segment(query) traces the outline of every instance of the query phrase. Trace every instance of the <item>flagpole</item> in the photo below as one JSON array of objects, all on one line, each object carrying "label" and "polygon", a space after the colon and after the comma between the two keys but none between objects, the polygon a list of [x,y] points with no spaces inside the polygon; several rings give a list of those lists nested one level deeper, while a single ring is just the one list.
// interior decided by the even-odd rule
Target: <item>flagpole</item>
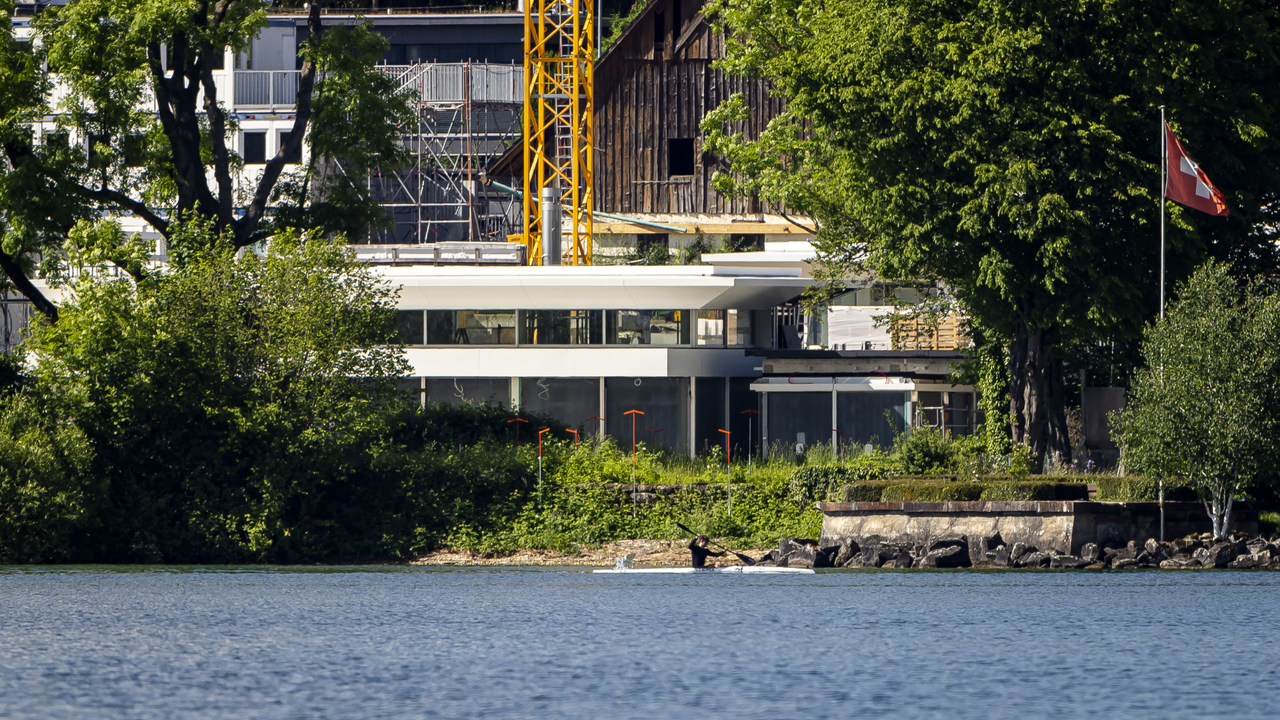
[{"label": "flagpole", "polygon": [[1160,262],[1159,295],[1159,316],[1162,321],[1164,317],[1165,281],[1165,225],[1168,153],[1167,128],[1165,117],[1165,105],[1160,106],[1161,118],[1160,136],[1161,140],[1161,190],[1160,217]]}]

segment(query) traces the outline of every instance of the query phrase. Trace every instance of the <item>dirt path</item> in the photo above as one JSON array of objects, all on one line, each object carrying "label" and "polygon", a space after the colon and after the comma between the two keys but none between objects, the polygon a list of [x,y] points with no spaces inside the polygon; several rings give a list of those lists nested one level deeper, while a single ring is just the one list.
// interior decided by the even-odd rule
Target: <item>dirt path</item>
[{"label": "dirt path", "polygon": [[[612,566],[616,558],[633,552],[637,554],[633,564],[638,567],[675,567],[688,565],[690,560],[687,540],[648,540],[639,539],[617,541],[598,548],[582,548],[578,554],[567,554],[543,550],[521,550],[511,555],[499,557],[486,557],[481,554],[468,551],[442,550],[425,555],[411,562],[415,565],[496,566]],[[739,564],[731,555],[720,559],[720,565]],[[748,553],[752,558],[761,555],[762,551]]]}]

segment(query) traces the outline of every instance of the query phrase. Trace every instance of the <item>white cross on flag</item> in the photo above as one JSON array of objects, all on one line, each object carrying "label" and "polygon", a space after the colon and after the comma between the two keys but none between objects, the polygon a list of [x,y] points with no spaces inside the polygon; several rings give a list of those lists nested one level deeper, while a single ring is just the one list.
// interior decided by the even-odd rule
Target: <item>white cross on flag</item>
[{"label": "white cross on flag", "polygon": [[1166,194],[1168,198],[1185,206],[1216,216],[1228,216],[1229,212],[1224,196],[1213,184],[1204,172],[1188,155],[1180,142],[1166,123],[1165,128],[1167,152]]}]

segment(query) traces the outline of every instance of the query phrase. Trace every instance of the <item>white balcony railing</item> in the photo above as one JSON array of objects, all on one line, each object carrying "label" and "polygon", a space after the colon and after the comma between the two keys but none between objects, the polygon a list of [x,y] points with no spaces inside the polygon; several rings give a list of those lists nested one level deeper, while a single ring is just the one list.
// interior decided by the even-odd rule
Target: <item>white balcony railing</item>
[{"label": "white balcony railing", "polygon": [[233,75],[233,104],[237,107],[261,107],[268,108],[291,107],[295,106],[299,85],[300,72],[295,70],[282,70],[278,71],[235,71]]}]

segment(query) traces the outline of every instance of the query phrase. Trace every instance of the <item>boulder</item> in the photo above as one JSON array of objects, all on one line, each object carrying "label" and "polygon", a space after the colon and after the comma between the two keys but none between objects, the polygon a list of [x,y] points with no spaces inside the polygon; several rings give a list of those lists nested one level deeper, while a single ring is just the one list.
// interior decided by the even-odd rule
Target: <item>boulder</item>
[{"label": "boulder", "polygon": [[1051,558],[1050,567],[1057,568],[1079,568],[1089,564],[1085,559],[1070,555],[1059,555]]},{"label": "boulder", "polygon": [[955,568],[972,566],[966,546],[952,545],[930,551],[926,556],[934,559],[934,567],[943,568]]},{"label": "boulder", "polygon": [[1014,565],[1017,566],[1018,561],[1025,555],[1035,550],[1034,548],[1025,544],[1020,542],[1015,542],[1010,551],[1010,558]]},{"label": "boulder", "polygon": [[884,563],[881,567],[886,568],[896,568],[898,569],[909,568],[913,566],[913,557],[905,550],[899,550],[898,554],[893,558]]},{"label": "boulder", "polygon": [[1096,562],[1085,566],[1084,569],[1089,569],[1093,570],[1100,569],[1105,569],[1108,567],[1106,563],[1100,562]]},{"label": "boulder", "polygon": [[1144,546],[1145,551],[1152,556],[1160,555],[1160,542],[1154,538],[1148,538],[1145,543]]},{"label": "boulder", "polygon": [[852,557],[858,553],[860,549],[857,541],[849,540],[840,545],[833,562],[836,567],[844,567],[848,564]]},{"label": "boulder", "polygon": [[1096,543],[1086,543],[1081,549],[1081,558],[1086,561],[1086,564],[1096,563],[1099,559],[1100,555],[1100,549]]},{"label": "boulder", "polygon": [[835,567],[834,562],[835,557],[839,550],[839,546],[830,546],[826,548],[819,548],[815,553],[813,568],[820,568]]},{"label": "boulder", "polygon": [[1048,567],[1052,558],[1048,553],[1036,551],[1023,555],[1017,562],[1017,566],[1027,568]]},{"label": "boulder", "polygon": [[779,552],[776,548],[770,550],[762,556],[756,561],[756,565],[774,566],[779,556]]},{"label": "boulder", "polygon": [[1167,559],[1160,562],[1159,567],[1166,569],[1184,569],[1190,566],[1191,561],[1189,556],[1181,555],[1174,558]]},{"label": "boulder", "polygon": [[1202,565],[1220,568],[1225,567],[1235,558],[1242,553],[1236,552],[1236,544],[1227,542],[1219,542],[1206,550],[1203,558],[1197,554],[1196,557],[1201,560]]},{"label": "boulder", "polygon": [[1269,550],[1269,544],[1266,539],[1259,536],[1247,542],[1246,547],[1249,554],[1258,554],[1265,550]]},{"label": "boulder", "polygon": [[1011,567],[1011,553],[1009,548],[1003,545],[996,548],[992,562],[995,567]]},{"label": "boulder", "polygon": [[1119,558],[1112,561],[1111,566],[1114,569],[1121,569],[1133,567],[1136,567],[1138,564],[1136,560],[1131,558]]},{"label": "boulder", "polygon": [[1172,543],[1174,554],[1184,552],[1189,555],[1204,545],[1194,536],[1188,536],[1188,537],[1176,540]]},{"label": "boulder", "polygon": [[633,503],[638,505],[651,503],[658,500],[658,495],[650,492],[636,492],[634,493],[630,493],[630,498]]},{"label": "boulder", "polygon": [[1228,568],[1239,569],[1243,569],[1254,568],[1266,565],[1270,561],[1269,552],[1267,555],[1255,554],[1242,554],[1228,564]]},{"label": "boulder", "polygon": [[992,535],[986,536],[973,535],[968,537],[968,551],[970,556],[971,564],[975,566],[993,561],[993,554],[995,549],[1004,544],[999,532]]},{"label": "boulder", "polygon": [[967,552],[968,542],[967,536],[952,536],[933,540],[927,547],[926,551],[930,553],[935,551],[953,547],[965,548]]},{"label": "boulder", "polygon": [[927,554],[915,560],[912,567],[921,568],[937,568],[937,558],[932,554]]},{"label": "boulder", "polygon": [[818,546],[817,541],[805,539],[793,538],[783,538],[779,544],[779,554],[782,556],[788,555],[795,550],[802,547],[809,548],[816,550]]},{"label": "boulder", "polygon": [[816,548],[805,545],[790,544],[791,550],[780,557],[776,564],[780,567],[803,567],[810,568],[814,567],[815,561],[818,553]]}]

